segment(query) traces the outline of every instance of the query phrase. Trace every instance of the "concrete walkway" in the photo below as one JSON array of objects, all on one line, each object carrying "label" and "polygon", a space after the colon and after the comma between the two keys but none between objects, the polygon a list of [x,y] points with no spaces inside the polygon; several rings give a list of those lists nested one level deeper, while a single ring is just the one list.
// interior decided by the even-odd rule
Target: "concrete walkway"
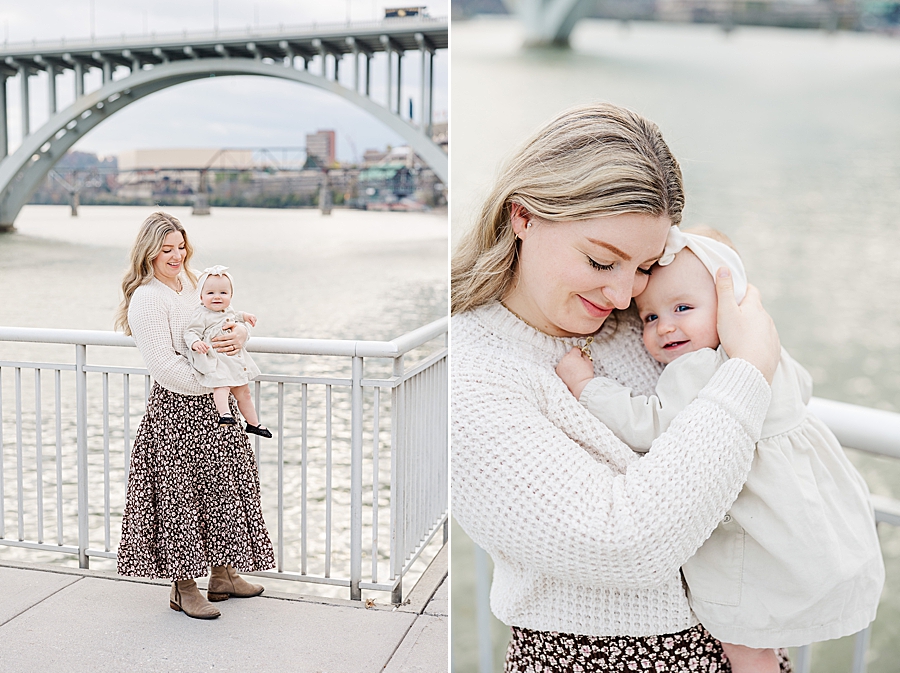
[{"label": "concrete walkway", "polygon": [[445,545],[401,606],[377,605],[368,609],[356,601],[269,593],[254,599],[233,599],[217,604],[223,616],[211,621],[193,619],[167,608],[167,582],[125,579],[106,572],[0,562],[0,670],[6,673],[107,672],[192,673],[196,671],[306,673],[445,673],[448,669],[448,624],[447,549]]}]

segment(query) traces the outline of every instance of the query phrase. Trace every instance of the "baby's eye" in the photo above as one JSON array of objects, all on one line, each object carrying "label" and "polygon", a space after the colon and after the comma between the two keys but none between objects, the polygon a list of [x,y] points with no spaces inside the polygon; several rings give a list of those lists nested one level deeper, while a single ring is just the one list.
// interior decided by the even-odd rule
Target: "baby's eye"
[{"label": "baby's eye", "polygon": [[596,261],[588,256],[587,258],[591,266],[597,270],[608,271],[612,270],[614,265],[612,264],[602,264]]},{"label": "baby's eye", "polygon": [[692,307],[691,306],[682,304],[675,307],[675,312],[683,312],[691,309]]},{"label": "baby's eye", "polygon": [[652,314],[647,314],[644,318],[644,322],[648,324],[656,320],[658,316],[655,314],[650,313]]},{"label": "baby's eye", "polygon": [[651,276],[652,274],[652,267],[646,268],[647,269],[641,268],[640,267],[636,270],[640,273],[647,276]]}]

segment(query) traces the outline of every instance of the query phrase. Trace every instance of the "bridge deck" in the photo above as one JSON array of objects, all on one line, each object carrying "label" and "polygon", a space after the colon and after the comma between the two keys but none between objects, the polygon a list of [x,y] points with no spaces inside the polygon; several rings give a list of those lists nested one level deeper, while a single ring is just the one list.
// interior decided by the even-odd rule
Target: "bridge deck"
[{"label": "bridge deck", "polygon": [[0,669],[11,673],[40,672],[187,672],[205,670],[225,671],[361,673],[383,671],[390,673],[439,673],[448,670],[448,631],[447,550],[445,546],[400,608],[380,604],[370,609],[348,600],[314,598],[268,592],[260,598],[217,603],[223,616],[213,621],[189,619],[167,607],[167,582],[125,579],[106,572],[0,562],[0,640],[3,644]]}]

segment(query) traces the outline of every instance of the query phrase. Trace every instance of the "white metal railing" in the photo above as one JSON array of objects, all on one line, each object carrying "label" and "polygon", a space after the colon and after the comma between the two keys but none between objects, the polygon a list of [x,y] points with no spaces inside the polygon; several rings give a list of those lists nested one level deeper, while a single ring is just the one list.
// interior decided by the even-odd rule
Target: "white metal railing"
[{"label": "white metal railing", "polygon": [[[814,397],[809,404],[809,409],[829,427],[842,445],[871,454],[900,459],[900,414]],[[493,673],[493,644],[491,636],[489,594],[490,587],[488,554],[475,544],[474,551],[475,594],[475,610],[477,625],[479,673]],[[871,498],[874,507],[877,524],[900,526],[900,501],[874,494]],[[855,635],[852,673],[866,673],[866,658],[872,625]],[[811,673],[811,645],[797,648],[793,664],[796,673]]]},{"label": "white metal railing", "polygon": [[[247,345],[252,353],[273,354],[252,387],[259,414],[274,432],[274,440],[254,439],[265,515],[275,545],[276,570],[257,574],[269,577],[349,587],[351,599],[360,599],[362,590],[390,591],[393,602],[401,602],[403,577],[439,530],[448,537],[447,317],[391,341],[316,340],[254,337]],[[0,546],[77,555],[80,567],[89,567],[90,557],[114,558],[127,482],[131,443],[150,390],[151,380],[146,368],[88,363],[88,350],[110,353],[97,347],[135,348],[132,338],[111,332],[0,327],[0,342],[59,344],[73,347],[74,362],[25,362],[0,358]],[[7,530],[7,518],[16,522]]]}]

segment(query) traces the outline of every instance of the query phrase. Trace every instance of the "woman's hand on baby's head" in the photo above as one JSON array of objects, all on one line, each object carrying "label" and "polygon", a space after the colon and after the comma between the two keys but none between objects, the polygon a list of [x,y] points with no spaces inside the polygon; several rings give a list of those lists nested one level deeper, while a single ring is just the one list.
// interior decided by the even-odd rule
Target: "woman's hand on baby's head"
[{"label": "woman's hand on baby's head", "polygon": [[721,343],[729,357],[744,359],[759,369],[770,384],[780,359],[781,349],[777,331],[771,318],[762,306],[758,290],[753,285],[748,285],[747,292],[741,304],[737,304],[734,296],[733,283],[730,273],[724,267],[717,272],[716,285],[718,305],[717,312],[717,329]]},{"label": "woman's hand on baby's head", "polygon": [[556,368],[556,372],[572,393],[578,400],[584,388],[594,375],[593,363],[584,355],[581,348],[575,347],[564,356]]}]

